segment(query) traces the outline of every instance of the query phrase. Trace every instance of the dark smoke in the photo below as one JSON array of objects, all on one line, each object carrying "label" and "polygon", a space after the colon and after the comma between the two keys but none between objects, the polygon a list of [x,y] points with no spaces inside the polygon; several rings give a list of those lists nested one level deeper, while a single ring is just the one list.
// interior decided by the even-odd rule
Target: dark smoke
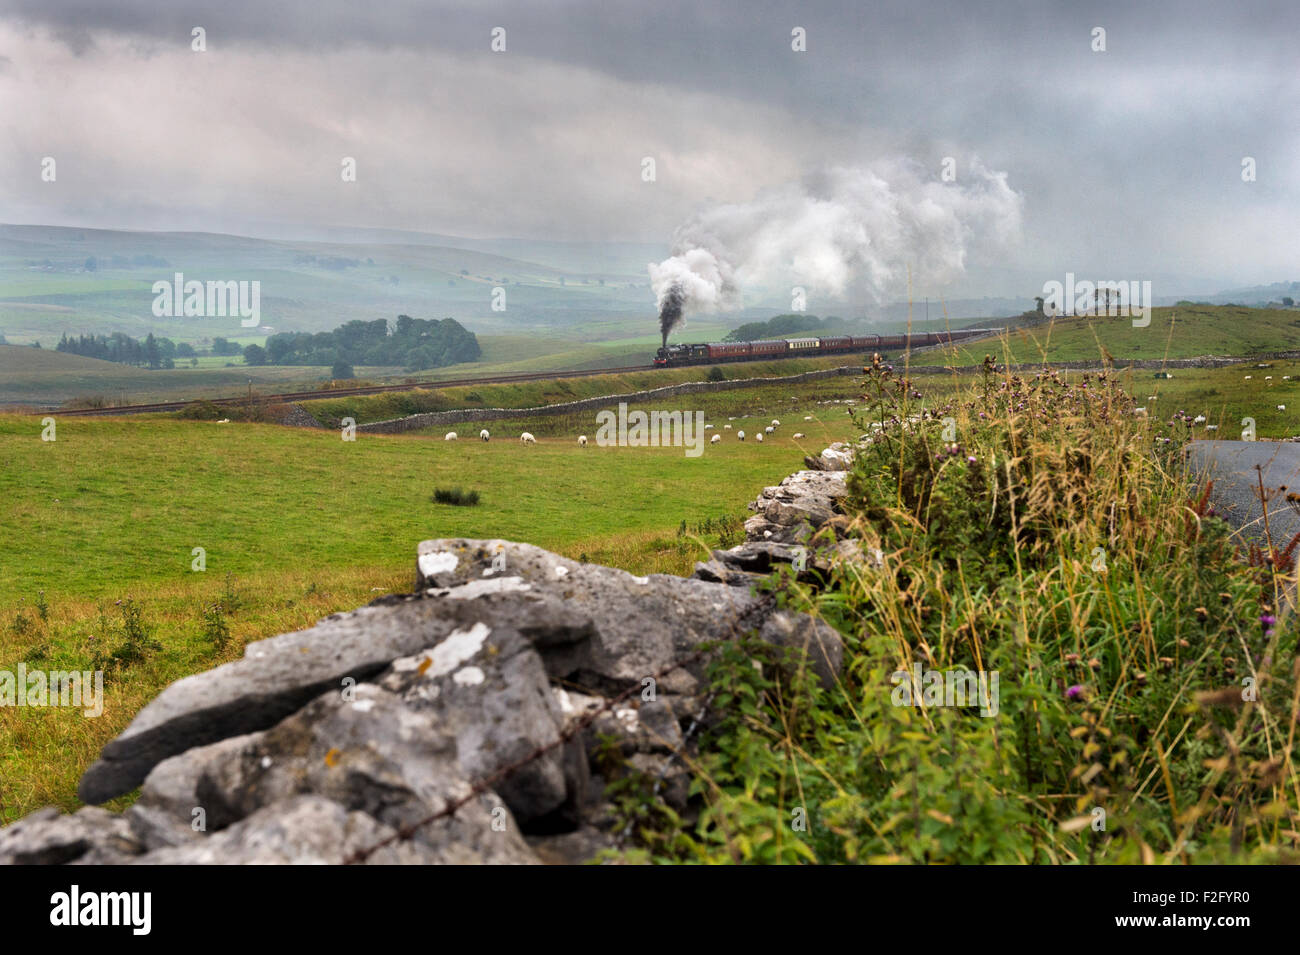
[{"label": "dark smoke", "polygon": [[685,291],[681,285],[674,283],[665,292],[660,307],[659,320],[663,347],[666,347],[669,333],[681,321],[683,307],[686,297]]}]

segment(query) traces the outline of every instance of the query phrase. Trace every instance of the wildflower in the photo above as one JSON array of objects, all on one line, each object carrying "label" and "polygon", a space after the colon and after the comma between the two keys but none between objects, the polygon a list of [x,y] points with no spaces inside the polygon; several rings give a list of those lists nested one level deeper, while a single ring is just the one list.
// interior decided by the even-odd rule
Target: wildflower
[{"label": "wildflower", "polygon": [[1082,696],[1085,688],[1081,685],[1076,684],[1068,688],[1065,695],[1068,700],[1073,700]]}]

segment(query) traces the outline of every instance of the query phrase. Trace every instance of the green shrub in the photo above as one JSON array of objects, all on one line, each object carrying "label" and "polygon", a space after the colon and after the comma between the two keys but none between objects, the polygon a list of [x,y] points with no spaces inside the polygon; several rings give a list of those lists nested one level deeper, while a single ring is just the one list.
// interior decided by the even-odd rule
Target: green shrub
[{"label": "green shrub", "polygon": [[435,490],[432,498],[435,503],[457,506],[477,506],[480,502],[480,496],[478,491],[474,490],[465,491],[458,487],[447,489],[440,488]]},{"label": "green shrub", "polygon": [[[708,668],[711,718],[693,765],[694,820],[682,834],[641,832],[635,849],[656,861],[990,863],[1295,862],[1300,782],[1290,756],[1292,728],[1299,717],[1294,617],[1278,612],[1300,539],[1241,552],[1208,504],[1208,488],[1189,499],[1181,449],[1189,432],[1186,414],[1156,424],[1133,413],[1133,401],[1104,373],[1069,382],[1054,372],[1022,377],[1000,373],[989,359],[982,381],[944,405],[928,406],[920,393],[879,361],[869,369],[856,424],[871,437],[854,458],[840,531],[860,547],[864,559],[836,561],[825,584],[806,583],[784,568],[762,588],[780,605],[818,615],[841,632],[847,654],[835,686],[823,687],[782,650],[746,638],[722,644]],[[990,698],[907,700],[914,666],[927,674],[984,673]],[[641,808],[635,822],[643,828],[670,818]]]}]

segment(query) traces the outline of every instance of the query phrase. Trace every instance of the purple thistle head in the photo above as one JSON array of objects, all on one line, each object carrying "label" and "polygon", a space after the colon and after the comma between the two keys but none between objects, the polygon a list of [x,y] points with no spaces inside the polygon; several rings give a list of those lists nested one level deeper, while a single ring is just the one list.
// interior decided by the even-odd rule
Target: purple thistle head
[{"label": "purple thistle head", "polygon": [[1068,688],[1065,695],[1067,700],[1074,700],[1081,696],[1083,692],[1083,686],[1075,684]]}]

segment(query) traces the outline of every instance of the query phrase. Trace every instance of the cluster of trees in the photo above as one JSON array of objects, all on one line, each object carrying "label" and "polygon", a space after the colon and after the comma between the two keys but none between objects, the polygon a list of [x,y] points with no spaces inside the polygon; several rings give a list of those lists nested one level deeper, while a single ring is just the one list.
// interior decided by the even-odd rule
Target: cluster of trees
[{"label": "cluster of trees", "polygon": [[155,369],[162,368],[174,368],[176,358],[194,358],[196,353],[193,347],[187,343],[178,344],[166,337],[155,337],[151,332],[141,341],[121,333],[109,335],[85,335],[70,337],[65,333],[56,346],[57,351],[93,358]]},{"label": "cluster of trees", "polygon": [[243,351],[248,364],[307,365],[380,365],[401,366],[411,371],[479,360],[482,352],[475,336],[454,319],[424,320],[401,314],[391,326],[387,320],[351,321],[330,332],[312,333],[278,333],[268,337],[265,347],[250,346]]},{"label": "cluster of trees", "polygon": [[776,316],[764,322],[754,322],[745,324],[731,331],[726,337],[726,341],[752,341],[785,337],[802,334],[827,335],[846,332],[852,324],[838,317],[830,316],[823,319],[817,316],[803,313],[789,313]]},{"label": "cluster of trees", "polygon": [[[352,365],[388,365],[417,370],[479,360],[482,354],[476,336],[453,319],[423,320],[401,315],[391,326],[387,320],[351,321],[331,332],[273,334],[264,345],[243,345],[215,336],[210,353],[216,356],[242,356],[247,365],[318,365],[331,367],[334,378],[352,378]],[[69,336],[65,333],[55,348],[61,352],[149,368],[174,368],[176,359],[196,358],[198,353],[191,344],[149,334],[141,341],[124,334]]]}]

